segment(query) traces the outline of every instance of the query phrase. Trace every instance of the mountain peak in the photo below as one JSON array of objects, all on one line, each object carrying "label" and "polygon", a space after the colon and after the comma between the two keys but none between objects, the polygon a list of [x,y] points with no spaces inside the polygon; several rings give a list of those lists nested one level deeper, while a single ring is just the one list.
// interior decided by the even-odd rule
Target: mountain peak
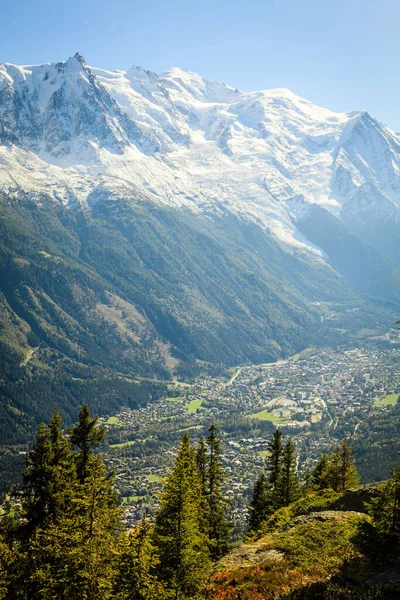
[{"label": "mountain peak", "polygon": [[138,81],[147,83],[150,82],[156,82],[158,79],[158,75],[152,71],[148,70],[136,65],[132,65],[132,67],[127,71],[127,75],[129,79],[133,78]]},{"label": "mountain peak", "polygon": [[78,52],[76,52],[74,56],[69,58],[65,63],[59,63],[60,65],[64,64],[66,69],[71,72],[76,72],[80,71],[85,70],[87,69],[87,65],[85,60],[83,56]]},{"label": "mountain peak", "polygon": [[85,58],[78,52],[77,51],[73,57],[73,59],[77,60],[82,66],[85,66],[86,64]]}]

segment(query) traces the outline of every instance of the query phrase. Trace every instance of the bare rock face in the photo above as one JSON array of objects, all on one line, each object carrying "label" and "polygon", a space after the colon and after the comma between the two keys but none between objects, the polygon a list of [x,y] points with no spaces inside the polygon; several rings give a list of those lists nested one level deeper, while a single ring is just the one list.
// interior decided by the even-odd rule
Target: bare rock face
[{"label": "bare rock face", "polygon": [[2,124],[0,131],[0,141],[6,143],[12,134],[12,142],[45,158],[46,156],[61,159],[68,156],[72,161],[85,164],[97,161],[99,147],[117,154],[122,154],[125,147],[144,142],[144,137],[139,128],[120,108],[107,91],[97,80],[81,55],[77,54],[66,62],[30,67],[18,67],[11,65],[2,65],[0,69],[0,113]]}]

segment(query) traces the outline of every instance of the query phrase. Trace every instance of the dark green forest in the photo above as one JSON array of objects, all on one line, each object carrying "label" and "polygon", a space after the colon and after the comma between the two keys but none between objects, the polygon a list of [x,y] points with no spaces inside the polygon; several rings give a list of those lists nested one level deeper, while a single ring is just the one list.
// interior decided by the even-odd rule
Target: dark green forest
[{"label": "dark green forest", "polygon": [[151,522],[145,515],[133,530],[127,531],[114,488],[114,475],[106,469],[98,450],[105,437],[105,429],[91,413],[86,405],[82,405],[75,425],[64,428],[60,414],[55,411],[48,425],[39,425],[33,444],[26,458],[22,488],[4,504],[0,525],[0,596],[1,600],[32,599],[105,600],[115,598],[122,600],[228,600],[318,598],[335,599],[395,599],[398,588],[400,557],[400,467],[394,468],[387,482],[378,487],[359,489],[353,453],[345,438],[331,455],[323,455],[313,471],[300,480],[297,470],[296,452],[290,438],[284,438],[278,429],[271,438],[265,467],[255,485],[250,505],[248,533],[245,542],[234,548],[230,541],[231,526],[226,516],[229,503],[221,491],[227,477],[221,462],[222,448],[216,425],[212,424],[195,446],[187,434],[182,436],[170,474],[164,479],[158,508]]}]

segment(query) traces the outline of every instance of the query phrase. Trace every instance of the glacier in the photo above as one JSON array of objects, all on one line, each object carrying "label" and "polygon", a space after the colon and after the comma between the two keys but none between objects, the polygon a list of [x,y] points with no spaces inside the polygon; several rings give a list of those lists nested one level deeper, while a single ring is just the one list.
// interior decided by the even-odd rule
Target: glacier
[{"label": "glacier", "polygon": [[[38,203],[43,194],[66,206],[89,210],[99,198],[127,197],[139,191],[147,201],[185,210],[213,215],[232,214],[246,221],[252,221],[268,231],[287,251],[307,254],[312,260],[327,261],[327,255],[301,232],[299,224],[306,219],[315,204],[326,210],[362,239],[396,262],[397,236],[400,220],[400,136],[364,110],[339,114],[318,106],[285,89],[245,92],[220,82],[211,82],[194,73],[175,68],[156,74],[137,66],[112,72],[89,66],[79,53],[64,62],[25,66],[0,64],[0,190],[12,199],[22,192]],[[382,243],[382,231],[390,230],[391,244]]]}]

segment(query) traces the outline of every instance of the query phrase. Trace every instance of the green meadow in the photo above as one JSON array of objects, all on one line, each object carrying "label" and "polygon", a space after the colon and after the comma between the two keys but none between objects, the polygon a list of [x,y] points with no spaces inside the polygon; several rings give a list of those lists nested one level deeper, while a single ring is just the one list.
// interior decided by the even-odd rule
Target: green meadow
[{"label": "green meadow", "polygon": [[257,413],[250,415],[250,417],[256,419],[266,421],[272,421],[270,422],[282,424],[286,423],[286,420],[280,417],[278,417],[266,410],[264,410]]},{"label": "green meadow", "polygon": [[399,398],[399,394],[390,394],[375,401],[374,405],[377,406],[386,406],[391,405],[393,406],[397,404]]}]

